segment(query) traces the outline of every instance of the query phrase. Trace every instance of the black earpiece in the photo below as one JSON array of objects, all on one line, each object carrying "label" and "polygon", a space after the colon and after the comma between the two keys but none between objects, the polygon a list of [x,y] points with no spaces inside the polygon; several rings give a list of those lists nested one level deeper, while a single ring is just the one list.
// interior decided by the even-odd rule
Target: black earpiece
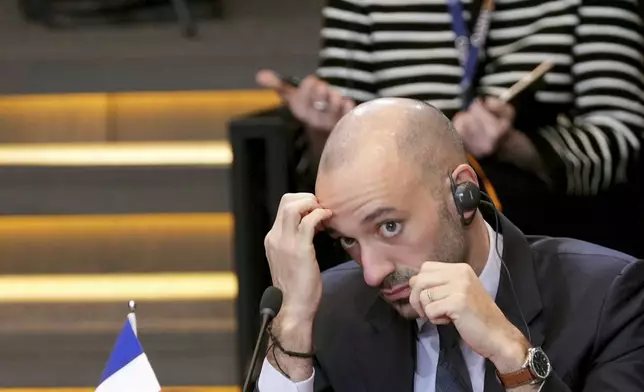
[{"label": "black earpiece", "polygon": [[[461,222],[466,226],[472,223],[476,211],[480,204],[481,198],[481,192],[478,186],[474,183],[469,181],[458,185],[455,183],[453,178],[450,173],[449,177],[451,184],[452,193],[455,204],[461,218]],[[474,214],[469,218],[465,218],[465,213],[469,212],[474,211]]]}]

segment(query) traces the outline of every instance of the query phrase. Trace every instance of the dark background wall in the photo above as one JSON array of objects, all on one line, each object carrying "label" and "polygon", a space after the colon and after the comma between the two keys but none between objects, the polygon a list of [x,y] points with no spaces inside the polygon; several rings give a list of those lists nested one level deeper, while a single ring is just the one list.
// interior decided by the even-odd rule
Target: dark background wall
[{"label": "dark background wall", "polygon": [[255,88],[254,74],[260,67],[272,67],[285,73],[301,74],[313,71],[316,61],[320,15],[323,0],[223,0],[223,16],[220,20],[200,21],[198,38],[190,41],[182,37],[175,23],[153,24],[137,24],[126,26],[92,26],[52,31],[42,26],[28,23],[21,19],[17,0],[0,1],[0,93],[26,93],[164,90],[227,89]]}]

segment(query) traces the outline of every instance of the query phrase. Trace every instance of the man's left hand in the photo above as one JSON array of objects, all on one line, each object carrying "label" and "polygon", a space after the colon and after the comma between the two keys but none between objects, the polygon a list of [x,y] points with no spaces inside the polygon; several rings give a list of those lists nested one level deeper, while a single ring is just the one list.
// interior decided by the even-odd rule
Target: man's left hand
[{"label": "man's left hand", "polygon": [[454,324],[463,340],[471,349],[492,362],[502,374],[520,369],[527,356],[529,343],[520,331],[508,321],[484,287],[470,265],[465,263],[426,262],[422,266],[420,273],[412,278],[409,283],[411,288],[410,303],[421,317],[425,317],[434,324]]},{"label": "man's left hand", "polygon": [[470,106],[467,111],[458,113],[454,116],[453,123],[455,128],[462,138],[467,151],[477,158],[481,158],[494,154],[498,149],[503,140],[512,132],[514,132],[515,110],[513,106],[498,99],[493,97],[489,97],[484,100],[480,99],[475,100]]}]

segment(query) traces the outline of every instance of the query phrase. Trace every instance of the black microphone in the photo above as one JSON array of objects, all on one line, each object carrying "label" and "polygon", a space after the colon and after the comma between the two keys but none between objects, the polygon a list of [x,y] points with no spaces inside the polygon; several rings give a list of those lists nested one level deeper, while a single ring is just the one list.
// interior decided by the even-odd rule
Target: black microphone
[{"label": "black microphone", "polygon": [[263,293],[260,303],[260,314],[262,318],[261,327],[252,358],[244,384],[242,391],[244,392],[248,392],[248,388],[255,368],[260,347],[269,322],[278,314],[282,304],[282,293],[280,289],[274,286],[270,286]]}]

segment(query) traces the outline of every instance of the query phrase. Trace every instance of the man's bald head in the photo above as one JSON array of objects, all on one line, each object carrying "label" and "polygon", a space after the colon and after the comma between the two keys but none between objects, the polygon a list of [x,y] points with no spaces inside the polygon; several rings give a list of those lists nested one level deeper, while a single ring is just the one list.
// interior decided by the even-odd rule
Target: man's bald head
[{"label": "man's bald head", "polygon": [[423,178],[435,179],[444,178],[448,173],[459,165],[466,162],[465,152],[459,136],[455,131],[450,121],[436,108],[423,102],[404,98],[381,98],[360,105],[344,117],[336,126],[327,141],[320,162],[319,172],[325,173],[344,168],[364,159],[376,159],[380,157],[396,162],[403,162],[418,170]]}]

